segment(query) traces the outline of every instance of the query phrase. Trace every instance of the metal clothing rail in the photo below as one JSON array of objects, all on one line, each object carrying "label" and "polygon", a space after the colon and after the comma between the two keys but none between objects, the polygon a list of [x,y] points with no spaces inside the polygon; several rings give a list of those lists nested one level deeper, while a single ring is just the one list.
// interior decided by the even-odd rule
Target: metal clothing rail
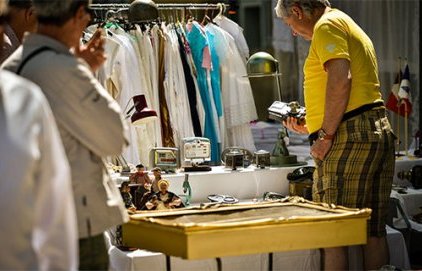
[{"label": "metal clothing rail", "polygon": [[119,4],[115,3],[117,4],[93,4],[89,5],[89,7],[90,9],[103,10],[117,8],[129,8],[130,5],[128,4]]},{"label": "metal clothing rail", "polygon": [[[229,8],[228,4],[221,3],[217,4],[201,3],[169,3],[165,4],[156,4],[159,10],[168,9],[187,9],[191,10],[198,9],[198,10],[213,9]],[[118,9],[125,9],[130,7],[130,4],[120,4],[116,3],[114,4],[92,4],[91,3],[90,8],[96,10]]]},{"label": "metal clothing rail", "polygon": [[214,9],[229,8],[229,6],[230,5],[221,3],[217,4],[201,3],[196,4],[190,3],[192,4],[175,4],[169,3],[167,4],[158,4],[158,9],[193,9],[191,10],[197,9],[201,10],[210,9]]}]

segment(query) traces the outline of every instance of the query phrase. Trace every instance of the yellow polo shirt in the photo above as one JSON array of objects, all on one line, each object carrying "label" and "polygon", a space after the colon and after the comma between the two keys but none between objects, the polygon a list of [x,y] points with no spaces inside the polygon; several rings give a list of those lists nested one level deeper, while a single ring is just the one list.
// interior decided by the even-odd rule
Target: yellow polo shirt
[{"label": "yellow polo shirt", "polygon": [[314,31],[308,55],[304,67],[304,92],[306,111],[307,109],[306,121],[309,133],[315,132],[321,128],[324,115],[326,92],[327,74],[324,68],[324,63],[330,59],[343,58],[349,60],[352,78],[351,92],[349,102],[347,106],[346,112],[350,111],[366,104],[382,101],[378,76],[378,69],[375,51],[372,42],[360,27],[346,14],[336,9],[332,9],[323,15],[314,27]]}]

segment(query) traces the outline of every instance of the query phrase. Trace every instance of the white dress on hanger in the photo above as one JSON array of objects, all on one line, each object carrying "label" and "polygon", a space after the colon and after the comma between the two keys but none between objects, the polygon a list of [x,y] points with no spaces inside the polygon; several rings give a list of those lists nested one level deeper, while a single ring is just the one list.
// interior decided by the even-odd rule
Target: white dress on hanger
[{"label": "white dress on hanger", "polygon": [[[147,94],[141,90],[143,90],[143,84],[139,75],[141,69],[136,52],[136,50],[127,33],[120,29],[114,29],[116,30],[111,30],[114,35],[109,37],[116,41],[120,44],[120,48],[117,53],[116,60],[111,78],[115,86],[120,89],[119,94],[116,98],[122,108],[125,108],[127,104],[133,105],[132,97],[141,94]],[[128,121],[129,133],[129,139],[130,145],[124,150],[123,155],[127,161],[136,164],[141,162],[147,164],[149,159],[148,152],[150,147],[155,145],[154,144],[151,139],[150,131],[144,126],[136,127],[132,125],[129,117]]]},{"label": "white dress on hanger", "polygon": [[245,64],[249,57],[249,48],[243,33],[243,28],[241,27],[235,22],[223,15],[217,15],[213,20],[217,25],[230,34],[233,38],[240,54],[242,58],[242,60]]},{"label": "white dress on hanger", "polygon": [[193,137],[194,135],[193,127],[191,119],[190,107],[189,103],[185,78],[182,62],[180,56],[179,45],[177,35],[173,25],[161,27],[166,37],[165,42],[165,74],[164,85],[166,98],[173,130],[173,134],[176,146],[181,147],[182,139],[186,137]]},{"label": "white dress on hanger", "polygon": [[[148,106],[151,109],[155,110],[158,116],[160,116],[159,94],[158,87],[158,59],[155,53],[155,50],[152,43],[152,38],[150,34],[150,28],[147,26],[145,31],[142,31],[139,25],[135,25],[136,29],[132,33],[136,38],[138,48],[140,55],[139,57],[141,69],[140,72],[145,79],[145,92],[147,92],[149,97]],[[154,138],[155,139],[154,146],[162,146],[161,126],[159,120],[155,121],[147,125],[148,129],[155,131]]]},{"label": "white dress on hanger", "polygon": [[227,32],[217,26],[212,24],[208,24],[206,29],[215,35],[216,46],[218,55],[220,60],[221,78],[221,86],[225,119],[227,130],[227,138],[223,147],[236,146],[244,147],[252,151],[256,150],[252,134],[249,124],[252,121],[257,119],[256,109],[249,80],[245,75],[247,75],[246,67],[234,41],[233,37]]}]

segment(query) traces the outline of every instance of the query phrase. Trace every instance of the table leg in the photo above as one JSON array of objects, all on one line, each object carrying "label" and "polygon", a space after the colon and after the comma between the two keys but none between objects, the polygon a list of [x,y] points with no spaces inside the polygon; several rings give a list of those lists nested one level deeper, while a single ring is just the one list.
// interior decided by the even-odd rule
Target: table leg
[{"label": "table leg", "polygon": [[165,255],[166,259],[166,271],[171,271],[171,259],[169,255]]},{"label": "table leg", "polygon": [[217,271],[222,271],[222,263],[221,258],[217,257],[216,259],[217,265]]},{"label": "table leg", "polygon": [[273,270],[273,254],[271,251],[268,255],[268,270],[271,271]]}]

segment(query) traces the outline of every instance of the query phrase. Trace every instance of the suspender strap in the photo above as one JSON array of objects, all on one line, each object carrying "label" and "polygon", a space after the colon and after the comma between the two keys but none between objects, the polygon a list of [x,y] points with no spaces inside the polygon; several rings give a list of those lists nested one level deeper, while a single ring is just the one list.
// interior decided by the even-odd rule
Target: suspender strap
[{"label": "suspender strap", "polygon": [[44,46],[37,49],[32,52],[22,61],[17,70],[16,74],[20,75],[20,74],[22,70],[29,60],[30,60],[37,55],[44,51],[45,51],[49,50],[54,51],[52,48],[45,46]]}]

